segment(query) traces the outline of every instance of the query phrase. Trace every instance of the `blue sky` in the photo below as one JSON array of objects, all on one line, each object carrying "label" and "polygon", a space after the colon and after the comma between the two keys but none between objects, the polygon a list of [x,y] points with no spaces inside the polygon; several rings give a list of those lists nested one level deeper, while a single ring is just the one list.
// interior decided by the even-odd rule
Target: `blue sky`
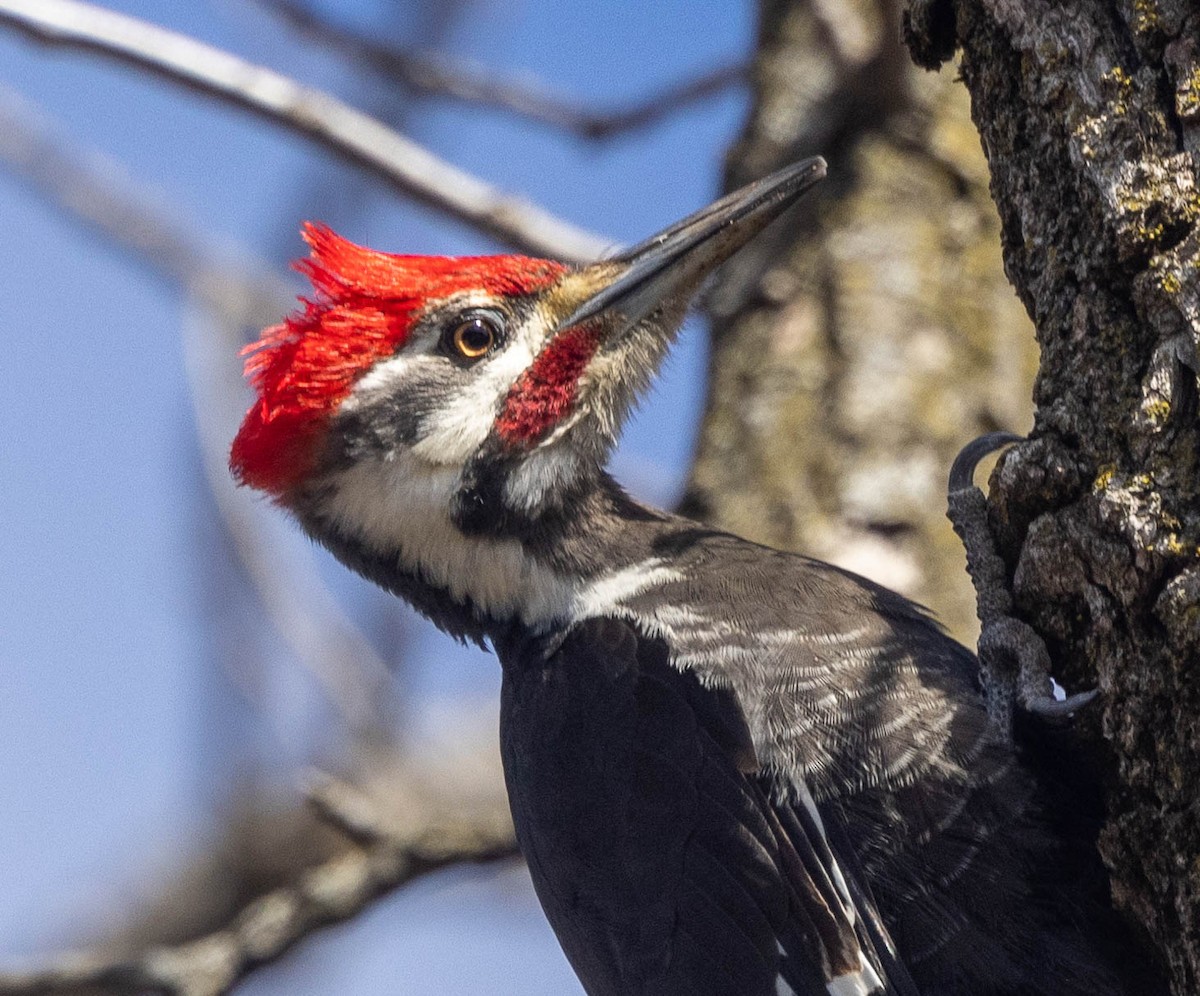
[{"label": "blue sky", "polygon": [[[202,847],[219,804],[251,755],[287,786],[294,767],[320,758],[325,716],[273,633],[254,630],[256,616],[213,565],[214,513],[199,469],[181,339],[190,312],[178,289],[43,202],[24,181],[0,170],[0,279],[4,303],[0,319],[0,516],[0,798],[10,801],[0,827],[0,958],[9,964],[85,937],[152,892],[157,875],[187,849]],[[303,218],[323,219],[351,238],[398,252],[489,252],[496,246],[461,225],[399,201],[392,192],[280,129],[98,59],[42,49],[0,32],[0,84],[34,100],[71,139],[121,160],[135,182],[183,221],[234,252],[241,246],[279,272],[303,249],[294,233]],[[522,869],[451,873],[386,899],[353,925],[326,932],[244,985],[244,993],[558,993],[579,991],[538,910]],[[735,91],[692,108],[651,129],[594,146],[515,119],[446,102],[415,100],[403,111],[408,132],[454,163],[619,242],[635,240],[710,200],[718,188],[721,157],[745,114],[745,94]],[[441,36],[441,47],[493,69],[533,77],[582,103],[610,106],[746,53],[755,32],[750,4],[592,2],[567,8],[550,0],[475,0]],[[287,37],[266,13],[239,0],[186,4],[146,0],[110,5],[264,62],[378,112],[381,93],[333,59]],[[637,492],[664,503],[673,499],[686,466],[701,398],[705,359],[702,330],[692,327],[623,444],[614,468]],[[428,729],[460,699],[493,725],[498,667],[422,628],[415,637],[406,722]],[[340,19],[403,43],[430,29],[421,6],[364,2],[325,5]],[[272,663],[267,689],[275,724],[262,723],[217,662],[232,644]],[[394,610],[368,586],[325,557],[319,569],[350,615],[370,621]],[[411,631],[399,608],[392,631]]]}]

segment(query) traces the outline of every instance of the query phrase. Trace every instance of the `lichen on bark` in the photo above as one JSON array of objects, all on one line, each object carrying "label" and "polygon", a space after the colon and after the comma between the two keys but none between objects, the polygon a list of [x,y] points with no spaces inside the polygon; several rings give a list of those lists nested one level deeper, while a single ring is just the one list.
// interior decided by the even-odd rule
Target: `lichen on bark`
[{"label": "lichen on bark", "polygon": [[1105,749],[1112,781],[1101,844],[1117,902],[1145,924],[1168,963],[1179,996],[1200,992],[1200,426],[1196,417],[1200,321],[1200,12],[1187,0],[1076,0],[1052,3],[1047,0],[932,1],[914,3],[906,16],[908,42],[917,61],[929,65],[961,51],[960,70],[990,169],[992,194],[1000,211],[1005,268],[1035,325],[1040,352],[1032,441],[1009,452],[992,479],[992,519],[1011,573],[1018,611],[1046,639],[1060,677],[1076,686],[1098,685],[1104,695],[1096,743]]}]

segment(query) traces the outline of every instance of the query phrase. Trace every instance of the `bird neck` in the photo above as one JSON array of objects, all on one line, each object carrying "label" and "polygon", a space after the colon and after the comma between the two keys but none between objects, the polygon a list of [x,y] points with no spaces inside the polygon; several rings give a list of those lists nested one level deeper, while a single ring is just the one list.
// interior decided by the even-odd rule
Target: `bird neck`
[{"label": "bird neck", "polygon": [[664,565],[653,549],[654,538],[672,517],[633,501],[607,474],[598,471],[581,479],[557,501],[527,513],[504,505],[496,516],[465,518],[456,510],[465,486],[457,469],[415,471],[401,460],[353,467],[323,485],[319,498],[294,509],[304,528],[347,566],[401,597],[451,635],[479,642],[517,624],[533,631],[550,631],[611,610],[620,600],[657,582]]}]

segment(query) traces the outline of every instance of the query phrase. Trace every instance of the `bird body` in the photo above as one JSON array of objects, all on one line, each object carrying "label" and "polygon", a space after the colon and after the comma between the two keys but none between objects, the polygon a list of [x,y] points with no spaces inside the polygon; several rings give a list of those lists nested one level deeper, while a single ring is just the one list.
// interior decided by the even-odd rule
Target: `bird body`
[{"label": "bird body", "polygon": [[315,299],[253,347],[247,367],[259,396],[233,446],[232,465],[240,480],[269,492],[345,564],[408,601],[449,634],[493,646],[502,664],[501,747],[515,827],[542,905],[569,959],[591,996],[796,993],[800,996],[1152,993],[1155,983],[1131,989],[1120,927],[1086,884],[1064,876],[1063,846],[1034,777],[988,724],[972,655],[945,635],[924,610],[878,585],[824,563],[767,548],[635,502],[602,469],[625,415],[670,345],[693,291],[711,270],[823,176],[824,163],[809,159],[730,196],[625,253],[582,269],[520,257],[436,258],[393,256],[354,246],[325,229],[309,227]]}]

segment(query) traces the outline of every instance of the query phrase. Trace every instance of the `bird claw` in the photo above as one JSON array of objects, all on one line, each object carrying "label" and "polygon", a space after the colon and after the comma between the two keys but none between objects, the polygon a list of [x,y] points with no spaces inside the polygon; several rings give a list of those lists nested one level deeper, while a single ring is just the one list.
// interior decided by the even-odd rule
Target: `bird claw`
[{"label": "bird claw", "polygon": [[1011,737],[1013,708],[1047,723],[1065,723],[1098,696],[1096,688],[1059,700],[1052,693],[1050,656],[1043,640],[1032,628],[1012,615],[1013,603],[1004,563],[999,555],[987,519],[986,496],[972,483],[979,460],[1000,448],[1023,440],[1008,432],[994,432],[978,438],[964,447],[953,462],[948,481],[948,515],[966,550],[968,570],[975,588],[981,633],[977,646],[981,681],[993,725],[1007,738]]},{"label": "bird claw", "polygon": [[1034,717],[1051,724],[1064,724],[1074,719],[1075,714],[1087,707],[1099,697],[1099,690],[1094,688],[1083,692],[1076,693],[1059,700],[1051,696],[1041,696],[1022,703],[1022,709]]},{"label": "bird claw", "polygon": [[1051,661],[1044,640],[1027,624],[1011,615],[990,621],[981,634],[978,647],[981,665],[994,673],[1004,673],[1009,679],[1007,684],[1016,706],[1024,712],[1039,719],[1052,722],[1065,722],[1099,695],[1097,688],[1077,693],[1060,700],[1054,696],[1051,678]]},{"label": "bird claw", "polygon": [[1005,446],[1024,441],[1024,437],[1006,431],[999,431],[980,436],[962,448],[952,464],[948,481],[948,494],[952,495],[965,489],[975,489],[974,475],[979,463],[983,458]]}]

